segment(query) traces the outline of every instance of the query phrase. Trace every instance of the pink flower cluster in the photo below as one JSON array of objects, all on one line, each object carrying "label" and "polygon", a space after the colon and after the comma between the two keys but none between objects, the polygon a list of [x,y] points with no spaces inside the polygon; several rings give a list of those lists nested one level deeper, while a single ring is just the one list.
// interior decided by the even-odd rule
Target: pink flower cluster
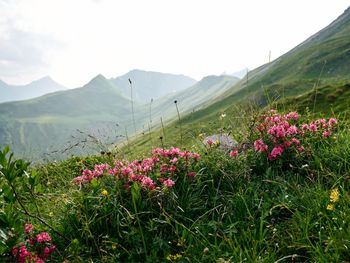
[{"label": "pink flower cluster", "polygon": [[257,152],[266,152],[269,160],[273,160],[282,155],[287,151],[297,152],[302,153],[305,149],[301,142],[306,135],[320,135],[325,138],[328,137],[332,134],[332,130],[337,122],[336,118],[331,118],[327,121],[326,119],[319,119],[308,124],[304,123],[298,127],[297,120],[298,122],[299,116],[297,112],[293,112],[283,115],[278,114],[277,110],[271,110],[260,116],[257,128],[260,138],[254,141],[254,147]]},{"label": "pink flower cluster", "polygon": [[56,249],[55,245],[50,244],[51,239],[50,235],[46,232],[42,232],[35,235],[33,225],[29,223],[24,225],[24,232],[27,238],[25,242],[21,242],[19,245],[12,248],[11,253],[16,259],[20,263],[44,263],[54,251]]},{"label": "pink flower cluster", "polygon": [[51,239],[50,235],[46,232],[42,232],[42,233],[37,234],[36,238],[36,242],[40,243],[47,242],[51,241]]},{"label": "pink flower cluster", "polygon": [[157,148],[152,151],[152,155],[150,158],[146,158],[142,160],[135,160],[131,162],[116,160],[113,168],[106,164],[95,165],[94,170],[83,170],[82,175],[73,179],[74,183],[81,186],[90,182],[95,178],[99,178],[106,175],[114,176],[125,181],[127,188],[133,183],[138,182],[145,189],[149,190],[160,189],[160,185],[164,188],[170,188],[174,186],[177,176],[186,173],[188,177],[194,177],[197,173],[190,171],[194,163],[199,161],[201,155],[188,151],[182,151],[178,148],[173,148],[167,149]]}]

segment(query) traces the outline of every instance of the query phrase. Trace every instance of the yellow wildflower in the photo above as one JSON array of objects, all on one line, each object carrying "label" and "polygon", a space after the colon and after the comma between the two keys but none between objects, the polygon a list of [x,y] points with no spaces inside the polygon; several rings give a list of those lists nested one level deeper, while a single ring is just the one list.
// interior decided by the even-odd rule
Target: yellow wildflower
[{"label": "yellow wildflower", "polygon": [[115,250],[117,249],[117,244],[113,243],[115,244],[112,244],[112,249]]},{"label": "yellow wildflower", "polygon": [[330,201],[333,203],[337,202],[339,199],[339,194],[340,196],[338,188],[334,188],[336,189],[332,189],[330,196]]},{"label": "yellow wildflower", "polygon": [[327,206],[327,210],[334,211],[335,207],[334,209],[334,204],[328,204]]},{"label": "yellow wildflower", "polygon": [[182,257],[182,255],[178,253],[179,254],[171,255],[171,254],[166,257],[167,260],[171,261],[175,261],[180,258]]},{"label": "yellow wildflower", "polygon": [[100,193],[104,196],[107,196],[108,195],[108,191],[105,189]]}]

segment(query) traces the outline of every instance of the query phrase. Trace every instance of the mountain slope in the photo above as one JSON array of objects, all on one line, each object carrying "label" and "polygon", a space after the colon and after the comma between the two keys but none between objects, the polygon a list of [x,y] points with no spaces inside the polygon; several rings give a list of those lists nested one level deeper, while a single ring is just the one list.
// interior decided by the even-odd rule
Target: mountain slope
[{"label": "mountain slope", "polygon": [[312,36],[285,54],[270,63],[261,66],[249,72],[248,77],[245,77],[241,80],[222,96],[218,102],[217,107],[227,107],[233,103],[247,99],[260,103],[266,103],[265,95],[269,93],[270,99],[277,99],[284,96],[294,96],[310,90],[316,86],[337,83],[341,84],[350,79],[349,73],[350,71],[350,7],[344,13],[328,26]]},{"label": "mountain slope", "polygon": [[[312,36],[285,54],[270,63],[261,66],[249,72],[249,74],[228,89],[216,99],[212,100],[213,103],[181,118],[184,142],[180,142],[180,126],[178,121],[170,124],[162,130],[156,130],[152,136],[155,137],[159,134],[165,137],[164,141],[157,141],[157,145],[161,147],[165,140],[165,146],[175,146],[184,145],[189,147],[198,141],[198,134],[219,132],[218,130],[234,134],[234,128],[244,122],[244,111],[246,107],[241,108],[239,105],[247,106],[251,102],[256,103],[260,108],[266,106],[269,102],[274,101],[273,105],[301,111],[307,111],[306,107],[313,113],[317,114],[321,112],[329,114],[333,111],[337,114],[343,114],[348,121],[349,108],[350,58],[350,7],[343,14],[328,26]],[[140,137],[132,143],[133,152],[141,152],[148,147],[154,147],[154,143],[149,142],[149,136]],[[224,119],[219,118],[224,111],[226,114]]]},{"label": "mountain slope", "polygon": [[180,91],[193,85],[197,81],[184,75],[178,75],[172,74],[138,70],[133,70],[119,77],[110,79],[113,84],[120,89],[123,95],[129,98],[130,96],[130,89],[129,78],[132,82],[133,86],[133,95],[135,100],[138,101],[148,103],[152,98],[155,99],[159,98],[171,92]]},{"label": "mountain slope", "polygon": [[40,79],[32,82],[26,85],[19,86],[6,84],[6,83],[0,80],[0,102],[14,101],[23,100],[29,99],[37,97],[50,93],[62,90],[66,90],[67,88],[58,83],[53,80],[48,76]]},{"label": "mountain slope", "polygon": [[208,76],[199,81],[194,85],[184,90],[170,94],[167,96],[154,101],[152,105],[152,114],[154,119],[158,119],[158,121],[160,117],[171,117],[177,114],[176,109],[173,101],[177,101],[178,108],[181,113],[184,113],[197,110],[204,107],[209,104],[226,91],[233,85],[239,81],[238,78],[226,75],[222,75],[220,76]]}]

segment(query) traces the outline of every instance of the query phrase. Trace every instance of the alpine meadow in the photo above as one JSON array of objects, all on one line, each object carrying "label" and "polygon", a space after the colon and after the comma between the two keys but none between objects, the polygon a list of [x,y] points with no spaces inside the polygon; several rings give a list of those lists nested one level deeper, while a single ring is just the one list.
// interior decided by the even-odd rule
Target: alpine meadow
[{"label": "alpine meadow", "polygon": [[185,75],[136,69],[112,78],[99,74],[86,84],[77,88],[68,88],[46,77],[25,85],[12,85],[0,80],[0,262],[40,263],[45,262],[201,262],[233,263],[240,262],[349,262],[350,254],[350,6],[336,20],[283,55],[252,70],[245,70],[244,76],[232,74],[210,75],[197,80]]}]

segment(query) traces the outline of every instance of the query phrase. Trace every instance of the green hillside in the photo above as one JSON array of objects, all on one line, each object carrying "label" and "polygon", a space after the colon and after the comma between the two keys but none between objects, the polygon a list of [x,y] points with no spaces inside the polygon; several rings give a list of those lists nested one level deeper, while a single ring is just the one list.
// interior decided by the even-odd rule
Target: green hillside
[{"label": "green hillside", "polygon": [[177,101],[179,113],[183,114],[195,111],[199,109],[204,108],[230,88],[233,85],[238,82],[239,79],[231,76],[222,75],[220,76],[208,76],[199,81],[194,85],[181,91],[171,93],[166,96],[154,100],[151,105],[147,104],[143,109],[141,107],[140,111],[147,112],[151,109],[148,108],[152,105],[152,115],[153,123],[158,124],[161,117],[167,120],[172,120],[177,113],[174,101]]},{"label": "green hillside", "polygon": [[328,26],[306,40],[285,54],[270,63],[264,65],[248,73],[248,77],[244,78],[221,98],[225,98],[232,96],[230,100],[234,102],[246,97],[259,102],[266,92],[273,93],[277,96],[288,95],[296,95],[313,88],[315,84],[322,85],[349,80],[350,64],[350,7],[344,13]]},{"label": "green hillside", "polygon": [[3,146],[10,143],[19,154],[24,154],[31,157],[38,157],[38,153],[42,154],[50,149],[58,150],[63,148],[77,129],[85,130],[98,124],[101,125],[111,123],[117,124],[126,122],[131,118],[129,109],[130,101],[122,96],[118,90],[106,79],[101,74],[92,80],[84,87],[50,94],[30,100],[24,101],[0,104],[0,144]]},{"label": "green hillside", "polygon": [[[182,117],[181,122],[176,121],[163,130],[157,130],[149,136],[141,136],[133,142],[132,146],[137,148],[132,151],[141,153],[144,147],[149,148],[155,143],[154,138],[164,137],[163,141],[156,140],[158,146],[165,142],[168,147],[172,144],[177,145],[190,146],[199,141],[198,134],[211,134],[222,131],[234,133],[235,130],[241,130],[245,115],[251,115],[252,105],[258,108],[270,106],[287,109],[297,109],[303,113],[307,107],[312,114],[317,114],[334,112],[348,115],[350,102],[349,96],[350,70],[350,7],[344,13],[331,24],[276,60],[251,71],[248,75],[229,88],[222,94],[211,100],[211,104]],[[184,134],[182,143],[179,134],[180,126]],[[222,113],[229,117],[219,119]]]}]

